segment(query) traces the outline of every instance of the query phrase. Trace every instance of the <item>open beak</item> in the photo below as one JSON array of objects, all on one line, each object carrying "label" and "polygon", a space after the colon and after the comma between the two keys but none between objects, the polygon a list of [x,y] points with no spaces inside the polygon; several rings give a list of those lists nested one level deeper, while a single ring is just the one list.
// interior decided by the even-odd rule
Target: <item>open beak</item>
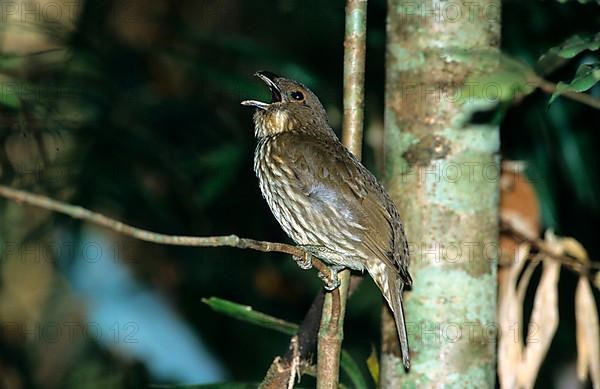
[{"label": "open beak", "polygon": [[245,100],[240,103],[245,106],[254,107],[258,109],[266,110],[272,103],[281,102],[282,98],[280,90],[275,81],[276,78],[280,78],[276,74],[266,71],[258,71],[255,75],[265,82],[269,88],[271,93],[272,99],[271,103],[262,102],[254,100]]}]

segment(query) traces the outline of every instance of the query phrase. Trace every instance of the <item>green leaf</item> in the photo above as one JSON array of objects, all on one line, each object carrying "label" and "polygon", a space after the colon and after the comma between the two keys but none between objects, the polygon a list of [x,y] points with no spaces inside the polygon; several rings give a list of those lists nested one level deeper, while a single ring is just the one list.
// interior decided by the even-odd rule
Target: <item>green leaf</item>
[{"label": "green leaf", "polygon": [[[201,300],[214,310],[225,315],[266,328],[290,335],[296,334],[298,327],[297,325],[254,310],[249,306],[239,304],[226,300],[215,297]],[[356,389],[368,388],[366,382],[360,371],[358,364],[347,351],[342,350],[340,363],[342,369],[348,376]],[[223,388],[229,388],[224,386]]]},{"label": "green leaf", "polygon": [[366,362],[367,362],[367,366],[372,378],[376,385],[377,387],[379,384],[379,361],[377,357],[376,351],[374,347],[372,347],[372,351]]},{"label": "green leaf", "polygon": [[574,79],[568,84],[561,82],[558,83],[556,89],[549,100],[548,105],[552,104],[560,95],[568,91],[583,92],[587,91],[600,81],[600,63],[593,64],[585,64],[580,66],[577,71]]},{"label": "green leaf", "polygon": [[367,384],[360,370],[359,366],[356,362],[348,352],[342,349],[341,356],[341,362],[340,360],[342,370],[347,374],[353,384],[355,389],[367,389]]},{"label": "green leaf", "polygon": [[549,74],[557,68],[563,65],[567,60],[572,58],[586,50],[594,51],[600,49],[600,32],[594,35],[584,36],[574,35],[559,45],[552,48],[540,57],[536,66],[538,72],[543,75]]},{"label": "green leaf", "polygon": [[600,33],[598,33],[593,36],[583,36],[576,35],[570,38],[557,48],[557,54],[564,58],[572,58],[583,51],[588,50],[594,51],[600,49]]},{"label": "green leaf", "polygon": [[255,311],[249,306],[239,304],[215,297],[201,300],[214,310],[225,315],[263,327],[277,331],[289,335],[293,335],[297,332],[298,328],[296,324],[288,322],[260,312]]}]

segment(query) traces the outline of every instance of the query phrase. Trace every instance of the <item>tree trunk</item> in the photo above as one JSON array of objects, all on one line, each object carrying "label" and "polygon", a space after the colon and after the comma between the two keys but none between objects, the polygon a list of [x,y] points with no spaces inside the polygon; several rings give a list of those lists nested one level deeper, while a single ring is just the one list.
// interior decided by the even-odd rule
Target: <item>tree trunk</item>
[{"label": "tree trunk", "polygon": [[465,93],[464,86],[469,75],[486,71],[475,53],[497,53],[500,39],[500,0],[455,0],[451,2],[428,0],[388,0],[385,126],[385,152],[387,187],[399,207],[411,248],[411,273],[414,281],[412,290],[405,294],[405,305],[412,360],[411,371],[407,374],[402,367],[394,322],[384,307],[382,330],[381,387],[386,388],[413,387],[437,387],[442,384],[457,387],[493,388],[495,379],[496,291],[496,266],[498,254],[499,152],[499,129],[496,125],[469,123],[467,111],[458,96]]}]

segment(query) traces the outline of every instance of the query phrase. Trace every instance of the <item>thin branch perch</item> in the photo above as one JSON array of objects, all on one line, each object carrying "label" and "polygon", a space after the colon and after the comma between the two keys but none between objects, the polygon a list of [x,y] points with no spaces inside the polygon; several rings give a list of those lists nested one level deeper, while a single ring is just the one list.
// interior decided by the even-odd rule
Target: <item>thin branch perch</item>
[{"label": "thin branch perch", "polygon": [[[344,115],[342,140],[345,146],[359,159],[361,155],[364,111],[364,84],[366,41],[366,16],[367,0],[348,0],[346,7],[346,27],[344,45]],[[340,287],[330,293],[326,293],[324,298],[317,296],[304,320],[313,324],[314,315],[322,311],[318,335],[317,360],[317,389],[337,388],[339,380],[339,370],[341,354],[341,346],[343,338],[343,322],[350,281],[350,270],[344,270],[339,273]],[[279,388],[284,383],[292,383],[294,371],[290,358],[290,352],[283,358],[275,358],[260,388]],[[306,344],[313,344],[307,340],[313,340],[312,327],[301,327],[298,336],[305,336]],[[293,350],[293,341],[289,350]],[[305,357],[301,349],[301,358]],[[354,286],[359,284],[355,281]]]},{"label": "thin branch perch", "polygon": [[[600,109],[600,100],[591,95],[583,93],[578,92],[573,90],[565,90],[561,92],[562,96],[566,97],[583,104],[587,105],[596,109]],[[546,93],[552,94],[556,92],[558,87],[557,84],[555,84],[542,78],[536,77],[535,81],[537,85],[540,89]]]},{"label": "thin branch perch", "polygon": [[[243,249],[248,249],[265,252],[278,252],[300,257],[306,256],[306,252],[301,248],[296,246],[280,243],[261,241],[239,237],[235,235],[201,237],[170,235],[159,233],[135,227],[82,207],[69,204],[52,199],[46,196],[35,194],[1,185],[0,186],[0,196],[17,202],[60,213],[71,217],[89,222],[109,229],[124,235],[148,242],[166,245],[188,246],[195,247],[231,247]],[[329,274],[329,269],[319,260],[311,255],[312,265],[324,274]]]},{"label": "thin branch perch", "polygon": [[[202,237],[169,235],[150,231],[132,226],[93,211],[52,199],[48,197],[27,192],[0,185],[0,196],[13,201],[56,212],[101,226],[124,235],[148,242],[169,245],[197,247],[230,247],[267,252],[279,252],[301,257],[307,254],[302,248],[281,243],[260,241],[239,237],[235,235]],[[274,388],[289,387],[301,367],[307,364],[310,359],[310,354],[315,347],[324,297],[324,293],[322,289],[318,294],[299,329],[298,333],[292,337],[290,348],[283,358],[277,357],[271,366],[260,388]],[[323,274],[329,274],[329,268],[315,257],[311,256],[312,265]]]}]

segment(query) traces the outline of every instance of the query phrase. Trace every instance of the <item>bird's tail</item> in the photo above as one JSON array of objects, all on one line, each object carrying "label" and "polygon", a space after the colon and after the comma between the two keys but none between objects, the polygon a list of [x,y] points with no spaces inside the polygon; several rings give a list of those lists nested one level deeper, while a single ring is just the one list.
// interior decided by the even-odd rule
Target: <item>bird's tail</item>
[{"label": "bird's tail", "polygon": [[405,319],[404,315],[402,295],[403,291],[403,284],[399,277],[388,277],[388,289],[391,295],[386,297],[394,316],[400,342],[403,364],[406,370],[409,370],[410,366],[410,358],[408,340]]}]

